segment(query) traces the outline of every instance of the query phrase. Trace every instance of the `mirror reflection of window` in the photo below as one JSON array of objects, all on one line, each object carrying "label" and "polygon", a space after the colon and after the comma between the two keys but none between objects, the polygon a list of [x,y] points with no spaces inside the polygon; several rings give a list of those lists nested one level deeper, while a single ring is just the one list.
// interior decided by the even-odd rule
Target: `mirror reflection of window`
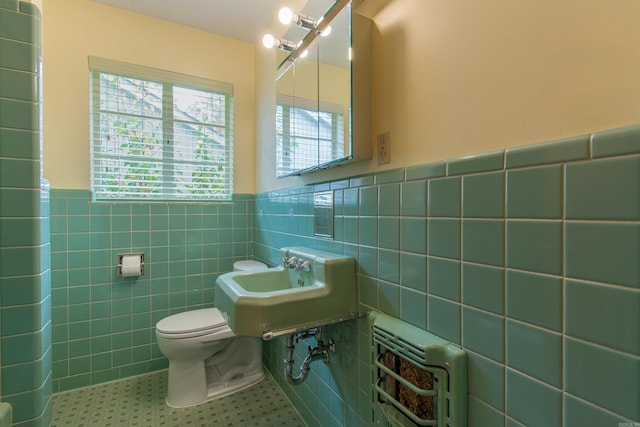
[{"label": "mirror reflection of window", "polygon": [[278,96],[276,115],[277,146],[276,161],[276,167],[278,175],[290,174],[301,169],[305,169],[329,162],[344,155],[344,115],[342,106],[322,103],[319,110],[314,102],[312,102],[285,96]]}]

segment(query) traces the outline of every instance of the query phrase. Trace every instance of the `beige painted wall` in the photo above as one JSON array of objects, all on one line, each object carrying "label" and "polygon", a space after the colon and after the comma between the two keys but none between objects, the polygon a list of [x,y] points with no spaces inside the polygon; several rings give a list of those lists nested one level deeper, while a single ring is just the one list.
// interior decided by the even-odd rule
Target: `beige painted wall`
[{"label": "beige painted wall", "polygon": [[44,117],[44,173],[52,188],[73,189],[90,189],[89,134],[89,78],[87,57],[91,55],[230,83],[234,84],[234,185],[236,193],[254,193],[254,151],[255,95],[254,86],[254,45],[131,13],[85,0],[43,0]]},{"label": "beige painted wall", "polygon": [[[376,25],[373,36],[373,106],[372,135],[391,131],[391,163],[378,167],[375,159],[297,178],[274,179],[273,130],[265,116],[257,121],[257,192],[406,166],[586,133],[640,122],[640,28],[637,24],[640,8],[638,0],[617,0],[610,2],[591,0],[545,0],[531,1],[491,0],[481,1],[393,0],[373,18]],[[266,77],[257,81],[258,110],[269,113],[266,103],[271,102],[269,82]],[[271,60],[266,52],[257,52],[258,68],[269,74]]]}]

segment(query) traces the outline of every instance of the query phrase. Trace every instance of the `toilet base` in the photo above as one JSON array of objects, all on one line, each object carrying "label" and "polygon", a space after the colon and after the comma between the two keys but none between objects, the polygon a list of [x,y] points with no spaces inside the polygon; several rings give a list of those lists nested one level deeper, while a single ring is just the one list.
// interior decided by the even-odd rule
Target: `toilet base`
[{"label": "toilet base", "polygon": [[261,354],[262,339],[251,337],[237,337],[230,340],[226,348],[207,359],[188,366],[178,363],[169,363],[169,383],[166,404],[174,408],[183,408],[193,406],[229,395],[259,383],[264,377]]}]

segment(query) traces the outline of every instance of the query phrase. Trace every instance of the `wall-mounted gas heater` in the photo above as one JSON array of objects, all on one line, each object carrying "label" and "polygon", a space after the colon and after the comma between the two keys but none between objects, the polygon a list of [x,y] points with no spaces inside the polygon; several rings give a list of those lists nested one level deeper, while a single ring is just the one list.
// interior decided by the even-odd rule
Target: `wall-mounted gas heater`
[{"label": "wall-mounted gas heater", "polygon": [[460,348],[434,335],[400,320],[381,313],[372,313],[370,317],[372,350],[373,394],[373,425],[387,427],[435,426],[440,427],[467,427],[467,374],[466,353]]}]

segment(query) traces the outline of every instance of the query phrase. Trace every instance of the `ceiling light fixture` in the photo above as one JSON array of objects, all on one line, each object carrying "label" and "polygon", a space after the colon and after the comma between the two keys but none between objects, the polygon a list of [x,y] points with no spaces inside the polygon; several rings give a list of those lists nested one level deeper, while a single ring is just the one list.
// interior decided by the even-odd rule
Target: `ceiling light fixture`
[{"label": "ceiling light fixture", "polygon": [[281,23],[287,25],[293,23],[305,29],[310,30],[316,27],[319,22],[312,18],[308,16],[299,14],[295,14],[289,7],[284,7],[280,9],[278,16]]},{"label": "ceiling light fixture", "polygon": [[267,48],[271,48],[276,47],[281,50],[288,52],[291,52],[295,50],[297,46],[297,44],[291,41],[283,39],[278,39],[274,37],[270,34],[265,34],[262,39],[263,45]]}]

